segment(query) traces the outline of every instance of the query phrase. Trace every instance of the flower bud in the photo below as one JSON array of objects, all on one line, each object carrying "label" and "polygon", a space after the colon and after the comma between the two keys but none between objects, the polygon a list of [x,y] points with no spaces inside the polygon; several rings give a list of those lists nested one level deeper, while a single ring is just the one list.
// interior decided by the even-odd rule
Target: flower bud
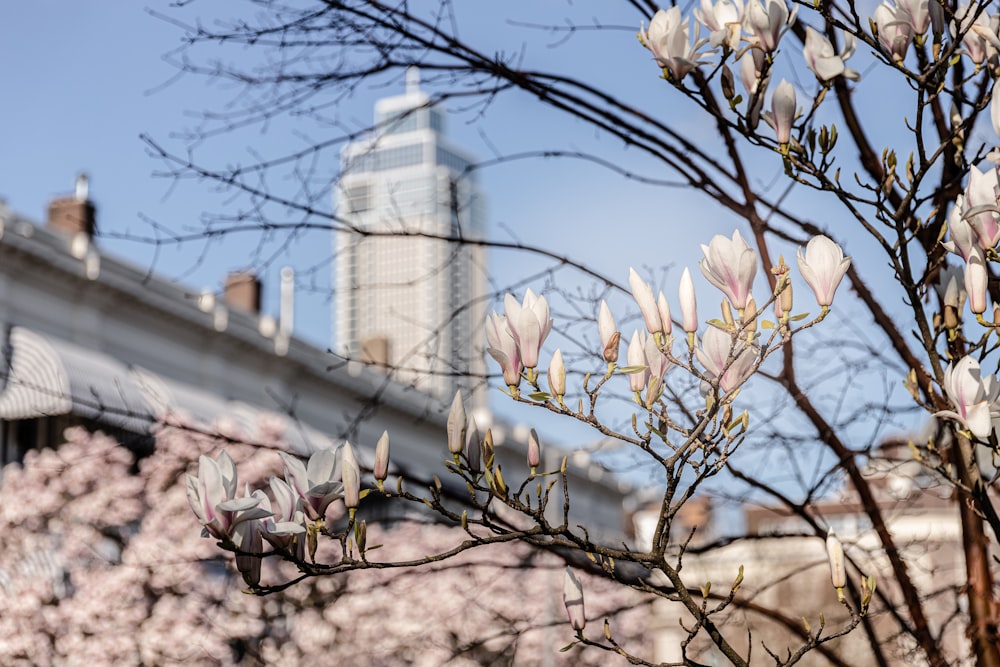
[{"label": "flower bud", "polygon": [[375,450],[375,458],[373,466],[373,476],[377,482],[384,482],[387,477],[390,451],[389,436],[387,431],[384,431],[377,443]]},{"label": "flower bud", "polygon": [[466,460],[470,471],[475,475],[479,475],[481,471],[482,439],[478,426],[474,417],[472,417],[469,423],[468,434],[465,447]]},{"label": "flower bud", "polygon": [[988,296],[988,273],[982,252],[977,246],[972,252],[967,262],[965,272],[965,286],[969,301],[970,308],[973,313],[980,315],[986,311]]},{"label": "flower bud", "polygon": [[697,331],[698,325],[696,297],[693,283],[689,269],[686,267],[683,272],[680,280],[679,295],[680,305],[682,316],[682,328],[687,333],[692,334]]},{"label": "flower bud", "polygon": [[833,587],[838,591],[838,599],[843,599],[843,589],[846,584],[846,569],[843,548],[832,528],[830,528],[826,540],[826,546],[831,575],[831,580]]},{"label": "flower bud", "polygon": [[581,583],[573,571],[568,566],[565,571],[563,597],[568,619],[574,630],[580,632],[584,629],[586,621],[585,614],[583,592]]},{"label": "flower bud", "polygon": [[612,315],[605,301],[602,300],[598,320],[598,326],[602,347],[602,355],[605,361],[609,363],[614,363],[618,360],[621,335],[616,329],[616,325]]},{"label": "flower bud", "polygon": [[561,403],[566,391],[566,370],[563,361],[563,357],[560,349],[557,349],[553,355],[548,369],[547,376],[550,392]]},{"label": "flower bud", "polygon": [[341,451],[341,460],[344,500],[345,506],[349,509],[354,509],[358,507],[360,496],[360,472],[359,467],[353,452],[353,449],[349,442],[345,442]]},{"label": "flower bud", "polygon": [[657,301],[657,308],[659,312],[661,323],[663,327],[663,333],[668,336],[672,333],[672,321],[671,314],[668,302],[662,292],[660,292]]},{"label": "flower bud", "polygon": [[482,461],[486,468],[488,469],[493,466],[495,458],[495,454],[493,438],[491,429],[487,429],[482,442]]},{"label": "flower bud", "polygon": [[540,443],[536,432],[534,428],[532,428],[529,433],[527,453],[527,462],[533,473],[540,463]]},{"label": "flower bud", "polygon": [[639,308],[644,320],[647,329],[649,333],[657,333],[663,331],[663,326],[661,322],[655,299],[653,295],[652,289],[649,284],[642,280],[634,268],[630,268],[629,281],[631,292]]},{"label": "flower bud", "polygon": [[447,422],[448,450],[457,457],[462,451],[465,444],[466,435],[467,419],[462,398],[461,391],[457,391],[453,400]]},{"label": "flower bud", "polygon": [[742,317],[742,323],[749,334],[755,333],[757,328],[757,321],[755,316],[757,311],[756,303],[752,295],[748,299],[747,304]]}]

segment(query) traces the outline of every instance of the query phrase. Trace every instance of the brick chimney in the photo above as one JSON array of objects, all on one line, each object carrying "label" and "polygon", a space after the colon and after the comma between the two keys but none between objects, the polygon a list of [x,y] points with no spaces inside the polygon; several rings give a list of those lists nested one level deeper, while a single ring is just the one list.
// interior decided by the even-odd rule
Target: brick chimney
[{"label": "brick chimney", "polygon": [[82,232],[92,238],[96,229],[95,205],[88,199],[88,177],[82,173],[77,178],[75,196],[57,198],[50,202],[48,209],[48,226],[63,233],[72,236]]},{"label": "brick chimney", "polygon": [[229,306],[256,314],[260,313],[261,299],[261,283],[252,272],[248,271],[231,272],[226,279],[224,291],[224,299]]}]

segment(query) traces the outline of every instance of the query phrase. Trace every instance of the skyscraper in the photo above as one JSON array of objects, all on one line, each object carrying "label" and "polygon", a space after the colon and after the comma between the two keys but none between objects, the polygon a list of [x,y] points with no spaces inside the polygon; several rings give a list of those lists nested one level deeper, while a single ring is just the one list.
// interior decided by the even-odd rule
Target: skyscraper
[{"label": "skyscraper", "polygon": [[483,239],[482,199],[475,186],[470,158],[446,140],[442,111],[432,106],[428,95],[420,89],[418,72],[413,68],[407,73],[405,94],[377,100],[375,107],[375,129],[371,135],[346,145],[341,152],[341,176],[334,190],[338,223],[349,230],[336,232],[334,265],[336,274],[335,349],[346,357],[381,365],[398,381],[412,385],[442,401],[450,401],[455,389],[462,388],[478,408],[482,405],[483,341],[486,279],[485,248],[455,241]]}]

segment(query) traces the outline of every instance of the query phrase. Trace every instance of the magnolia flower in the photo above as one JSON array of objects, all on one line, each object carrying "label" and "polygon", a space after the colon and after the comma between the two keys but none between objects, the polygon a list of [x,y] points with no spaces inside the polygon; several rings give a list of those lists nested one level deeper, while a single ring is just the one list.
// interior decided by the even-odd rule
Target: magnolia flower
[{"label": "magnolia flower", "polygon": [[755,48],[751,48],[746,50],[740,60],[740,73],[741,81],[747,93],[751,95],[755,93],[760,86],[761,78],[766,56],[762,50]]},{"label": "magnolia flower", "polygon": [[659,65],[668,70],[674,80],[679,81],[699,64],[703,56],[698,52],[706,40],[698,38],[700,30],[696,23],[694,41],[689,37],[689,19],[681,20],[682,15],[679,7],[675,6],[667,10],[660,10],[656,12],[645,35],[645,42]]},{"label": "magnolia flower", "polygon": [[657,302],[657,309],[659,313],[661,323],[663,327],[663,333],[668,336],[672,333],[672,320],[669,305],[661,290],[658,295]]},{"label": "magnolia flower", "polygon": [[995,247],[1000,238],[1000,210],[998,210],[998,195],[1000,195],[1000,184],[997,170],[992,168],[983,172],[973,165],[969,170],[969,178],[965,191],[963,216],[968,220],[978,236],[979,245],[984,249]]},{"label": "magnolia flower", "polygon": [[831,575],[831,581],[834,588],[838,590],[838,595],[842,595],[842,590],[846,584],[846,570],[843,547],[832,528],[830,528],[826,540],[826,546]]},{"label": "magnolia flower", "polygon": [[878,38],[882,46],[896,62],[903,62],[910,43],[913,37],[913,29],[906,16],[895,7],[884,0],[876,9],[873,17],[878,33]]},{"label": "magnolia flower", "polygon": [[722,393],[728,393],[742,384],[751,376],[756,358],[756,354],[753,349],[747,346],[739,338],[728,332],[710,325],[704,333],[701,347],[694,350],[699,361],[711,377],[719,379],[719,388]]},{"label": "magnolia flower", "polygon": [[951,418],[959,422],[977,438],[982,439],[988,438],[993,429],[991,407],[1000,394],[1000,384],[993,375],[983,381],[978,361],[969,356],[965,356],[955,363],[948,366],[944,373],[943,387],[949,399],[956,409],[936,412],[935,416]]},{"label": "magnolia flower", "polygon": [[540,464],[540,442],[534,427],[529,432],[527,452],[527,462],[529,467],[534,471]]},{"label": "magnolia flower", "polygon": [[700,270],[708,280],[725,294],[734,308],[742,312],[746,307],[757,269],[757,255],[736,229],[731,240],[721,235],[715,235],[708,246],[701,244],[704,257],[699,263]]},{"label": "magnolia flower", "polygon": [[344,501],[346,507],[352,510],[358,507],[360,499],[360,469],[352,448],[349,442],[345,442],[341,449],[342,474]]},{"label": "magnolia flower", "polygon": [[660,319],[656,301],[652,289],[649,284],[642,280],[634,269],[630,267],[629,280],[630,290],[639,308],[649,333],[663,332],[663,326]]},{"label": "magnolia flower", "polygon": [[646,336],[643,342],[643,353],[647,369],[645,387],[645,394],[644,405],[649,409],[661,397],[664,388],[663,379],[668,368],[668,359],[660,349],[652,336]]},{"label": "magnolia flower", "polygon": [[475,475],[481,474],[481,461],[483,442],[483,438],[480,433],[476,420],[473,416],[469,421],[468,433],[465,446],[465,454],[468,467],[471,472]]},{"label": "magnolia flower", "polygon": [[997,30],[992,18],[984,11],[980,11],[980,5],[975,5],[964,5],[955,10],[955,22],[951,25],[952,38],[958,38],[959,32],[966,53],[976,65],[980,65],[994,55],[1000,50],[1000,40],[997,35]]},{"label": "magnolia flower", "polygon": [[186,487],[189,504],[203,526],[203,536],[211,536],[224,541],[234,539],[234,529],[241,523],[269,516],[270,511],[259,507],[259,498],[252,496],[236,498],[237,478],[235,464],[224,450],[216,461],[204,455],[199,457],[198,476],[186,475]]},{"label": "magnolia flower", "polygon": [[811,27],[807,27],[803,51],[803,55],[807,66],[820,80],[825,82],[842,75],[851,80],[859,80],[860,76],[856,71],[846,68],[844,64],[846,60],[852,56],[856,47],[855,37],[849,33],[844,33],[844,49],[840,56],[836,54],[833,46],[827,38]]},{"label": "magnolia flower", "polygon": [[897,9],[896,14],[897,18],[904,19],[909,23],[914,35],[921,35],[926,31],[930,24],[931,19],[930,10],[930,4],[928,0],[897,0]]},{"label": "magnolia flower", "polygon": [[765,115],[765,119],[775,132],[777,143],[782,144],[788,144],[791,140],[791,130],[795,118],[797,105],[795,89],[792,84],[782,79],[772,95],[771,112]]},{"label": "magnolia flower", "polygon": [[[306,533],[304,513],[297,507],[298,497],[289,484],[280,478],[272,476],[269,483],[274,500],[273,504],[264,496],[260,503],[261,507],[272,512],[272,516],[261,519],[261,532],[264,538],[278,550],[284,550],[291,546],[296,536]],[[304,542],[299,539],[297,553],[301,556],[304,552]]]},{"label": "magnolia flower", "polygon": [[508,328],[516,341],[522,365],[527,368],[535,368],[538,363],[538,357],[542,344],[552,328],[552,321],[549,317],[549,308],[544,296],[536,296],[531,289],[527,289],[522,303],[518,303],[514,296],[509,294],[505,296],[504,304]]},{"label": "magnolia flower", "polygon": [[783,0],[764,0],[763,5],[761,0],[751,0],[746,10],[744,22],[746,28],[755,38],[756,43],[766,52],[773,52],[776,48],[781,37],[791,24],[794,23],[797,10],[797,5],[790,14]]},{"label": "magnolia flower", "polygon": [[[945,286],[941,297],[943,305],[952,307],[957,311],[961,310],[967,295],[964,288],[964,283],[960,285],[957,267],[949,266],[946,270],[942,271],[941,280]],[[964,281],[964,272],[962,272],[963,276]]]},{"label": "magnolia flower", "polygon": [[724,45],[735,52],[739,47],[744,8],[742,0],[719,0],[713,5],[711,0],[701,0],[701,8],[695,8],[693,12],[697,20],[710,31],[709,40],[710,45],[714,48]]},{"label": "magnolia flower", "polygon": [[598,320],[598,327],[602,348],[602,355],[605,361],[609,363],[614,363],[618,361],[621,335],[616,329],[616,325],[610,310],[605,301],[602,300]]},{"label": "magnolia flower", "polygon": [[285,480],[298,496],[301,509],[310,521],[316,521],[324,518],[326,510],[331,503],[343,497],[343,489],[340,452],[332,446],[314,452],[305,465],[298,459],[283,452],[279,452],[285,466]]},{"label": "magnolia flower", "polygon": [[815,237],[808,242],[804,257],[801,247],[798,251],[798,265],[803,278],[812,289],[814,293],[818,304],[822,307],[829,307],[832,303],[836,291],[851,262],[850,257],[845,257],[840,246],[826,236],[821,235]]},{"label": "magnolia flower", "polygon": [[487,351],[501,367],[505,384],[509,387],[515,388],[520,384],[522,368],[521,359],[517,343],[507,324],[507,318],[494,312],[487,318],[486,329],[486,335],[489,346]]},{"label": "magnolia flower", "polygon": [[948,216],[948,228],[950,241],[941,243],[948,251],[961,256],[967,262],[978,241],[978,235],[964,215],[965,207],[963,195],[959,195]]},{"label": "magnolia flower", "polygon": [[976,314],[984,313],[988,304],[988,273],[983,252],[980,248],[974,247],[970,256],[967,261],[964,276],[965,289],[969,300],[970,310]]},{"label": "magnolia flower", "polygon": [[547,373],[547,378],[551,394],[561,400],[566,392],[566,371],[561,350],[557,349],[553,355]]},{"label": "magnolia flower", "polygon": [[630,368],[640,368],[644,369],[640,371],[634,371],[628,374],[630,390],[635,393],[639,393],[646,387],[649,371],[646,361],[645,348],[646,333],[637,329],[634,332],[627,349],[627,363]]},{"label": "magnolia flower", "polygon": [[680,279],[679,294],[679,299],[682,317],[682,327],[685,332],[692,334],[697,331],[698,323],[696,297],[692,279],[689,270],[686,266]]},{"label": "magnolia flower", "polygon": [[390,457],[390,443],[388,431],[384,431],[376,444],[373,468],[373,476],[376,481],[380,483],[385,481],[387,477]]},{"label": "magnolia flower", "polygon": [[[241,522],[233,528],[233,541],[237,551],[235,560],[238,570],[247,584],[252,587],[256,586],[260,583],[260,579],[263,549],[263,542],[261,532],[261,525],[259,520],[250,520]],[[260,490],[254,491],[251,495],[249,485],[246,489],[247,496],[254,499],[259,506],[268,501],[265,494]]]},{"label": "magnolia flower", "polygon": [[447,432],[448,448],[451,453],[457,457],[463,450],[465,444],[467,423],[467,419],[461,392],[459,389],[454,396],[447,421]]},{"label": "magnolia flower", "polygon": [[573,629],[579,632],[583,630],[586,622],[582,584],[577,577],[568,566],[565,571],[563,597],[568,619]]}]

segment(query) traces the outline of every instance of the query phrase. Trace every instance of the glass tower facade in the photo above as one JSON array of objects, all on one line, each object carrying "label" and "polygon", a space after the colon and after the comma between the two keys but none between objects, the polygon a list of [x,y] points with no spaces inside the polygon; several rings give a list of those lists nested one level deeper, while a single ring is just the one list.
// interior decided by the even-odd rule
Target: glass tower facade
[{"label": "glass tower facade", "polygon": [[375,108],[375,132],[342,148],[341,175],[334,189],[336,217],[342,230],[335,233],[335,350],[346,357],[382,366],[396,380],[413,386],[447,404],[458,388],[471,398],[473,407],[483,407],[485,293],[487,276],[484,247],[448,239],[482,240],[483,236],[482,200],[469,167],[471,160],[443,136],[443,116],[420,88],[414,71],[408,73],[406,94],[377,100]]}]

